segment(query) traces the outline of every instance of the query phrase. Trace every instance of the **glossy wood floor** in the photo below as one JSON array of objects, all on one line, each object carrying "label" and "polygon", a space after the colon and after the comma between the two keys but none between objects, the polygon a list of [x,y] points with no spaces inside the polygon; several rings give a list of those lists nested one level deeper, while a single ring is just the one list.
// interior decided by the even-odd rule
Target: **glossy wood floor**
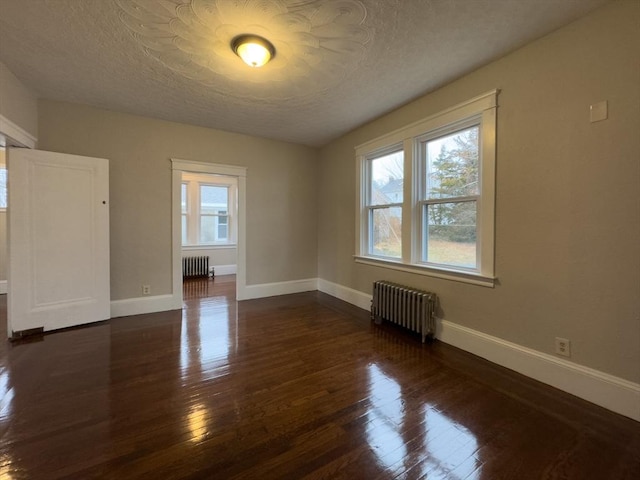
[{"label": "glossy wood floor", "polygon": [[315,478],[338,479],[640,479],[640,425],[443,344],[422,345],[418,339],[389,327],[371,325],[367,313],[318,292],[235,303],[233,283],[223,278],[186,284],[183,311],[120,318],[88,327],[58,332],[18,344],[0,341],[0,479],[130,479],[296,479]]}]

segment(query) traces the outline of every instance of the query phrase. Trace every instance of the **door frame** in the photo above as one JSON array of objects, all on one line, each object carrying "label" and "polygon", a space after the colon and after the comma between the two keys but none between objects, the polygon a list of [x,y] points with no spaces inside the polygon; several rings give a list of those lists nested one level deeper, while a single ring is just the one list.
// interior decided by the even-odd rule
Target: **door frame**
[{"label": "door frame", "polygon": [[236,177],[238,182],[237,209],[238,214],[237,237],[237,252],[236,297],[238,301],[246,298],[246,187],[247,167],[184,160],[171,158],[172,178],[172,286],[174,301],[182,307],[183,294],[182,285],[182,264],[181,207],[181,185],[183,172],[222,175]]},{"label": "door frame", "polygon": [[37,138],[1,114],[0,115],[0,145],[8,147],[21,147],[33,149],[37,147]]}]

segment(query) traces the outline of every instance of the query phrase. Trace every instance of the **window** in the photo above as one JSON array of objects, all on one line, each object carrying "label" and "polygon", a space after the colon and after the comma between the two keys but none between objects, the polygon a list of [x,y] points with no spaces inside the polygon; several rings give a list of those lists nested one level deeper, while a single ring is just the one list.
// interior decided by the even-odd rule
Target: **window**
[{"label": "window", "polygon": [[182,175],[181,195],[182,245],[229,245],[235,243],[235,226],[231,207],[235,205],[236,191],[236,178],[202,174],[185,174]]},{"label": "window", "polygon": [[401,240],[403,189],[403,152],[400,150],[367,159],[368,184],[367,195],[367,216],[370,227],[369,244],[368,249],[373,255],[387,257],[400,258],[402,245]]},{"label": "window", "polygon": [[478,264],[477,245],[477,208],[480,197],[478,176],[479,172],[479,124],[460,131],[420,142],[420,165],[424,173],[421,179],[421,196],[419,206],[424,227],[421,237],[421,261],[430,264],[461,268],[476,269]]},{"label": "window", "polygon": [[181,211],[182,233],[182,244],[184,245],[188,244],[188,183],[182,183],[181,188]]},{"label": "window", "polygon": [[5,149],[2,147],[0,147],[0,211],[5,211],[7,207],[7,171],[5,161]]},{"label": "window", "polygon": [[356,261],[489,286],[493,286],[494,274],[495,136],[497,91],[493,91],[356,148],[359,177],[357,192],[360,218],[356,234]]},{"label": "window", "polygon": [[204,244],[211,244],[224,242],[228,241],[227,229],[228,217],[227,212],[229,201],[229,187],[218,185],[206,185],[200,184],[200,218],[199,243]]}]

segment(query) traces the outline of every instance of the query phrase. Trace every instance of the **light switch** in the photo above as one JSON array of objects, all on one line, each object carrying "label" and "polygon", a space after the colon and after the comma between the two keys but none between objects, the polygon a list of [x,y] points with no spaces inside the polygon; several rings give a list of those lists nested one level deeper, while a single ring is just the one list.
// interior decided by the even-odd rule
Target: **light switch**
[{"label": "light switch", "polygon": [[597,103],[590,105],[590,121],[591,123],[600,121],[608,119],[608,110],[607,101],[602,101]]}]

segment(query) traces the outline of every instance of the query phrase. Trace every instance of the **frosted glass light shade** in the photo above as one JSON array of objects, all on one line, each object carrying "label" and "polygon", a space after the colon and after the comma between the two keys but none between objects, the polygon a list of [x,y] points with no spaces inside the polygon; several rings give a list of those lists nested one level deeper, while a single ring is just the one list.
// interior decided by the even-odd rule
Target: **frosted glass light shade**
[{"label": "frosted glass light shade", "polygon": [[261,67],[271,60],[275,54],[275,49],[269,41],[261,37],[254,35],[242,35],[233,39],[231,46],[235,53],[248,65],[252,67]]}]

